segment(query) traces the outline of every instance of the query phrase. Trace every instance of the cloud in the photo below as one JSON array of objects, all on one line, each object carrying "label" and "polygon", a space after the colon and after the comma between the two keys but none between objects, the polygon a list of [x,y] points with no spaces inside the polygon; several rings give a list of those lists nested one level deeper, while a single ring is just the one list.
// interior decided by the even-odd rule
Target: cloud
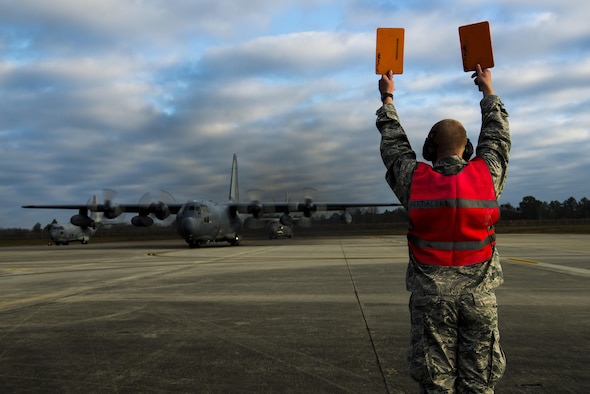
[{"label": "cloud", "polygon": [[261,75],[267,78],[277,77],[290,79],[294,78],[302,78],[340,71],[343,65],[353,64],[360,54],[364,57],[373,55],[371,36],[364,34],[354,34],[335,32],[307,31],[278,36],[269,36],[257,38],[245,43],[234,45],[216,47],[206,53],[202,60],[202,67],[216,74],[232,76],[237,75]]},{"label": "cloud", "polygon": [[405,27],[405,74],[396,77],[396,106],[413,147],[419,152],[430,125],[444,117],[455,117],[464,123],[475,141],[480,122],[479,95],[468,74],[462,72],[457,27],[485,19],[491,22],[496,67],[492,70],[496,89],[510,112],[513,146],[508,182],[501,201],[517,205],[526,194],[546,201],[589,196],[583,178],[587,168],[590,29],[584,19],[590,5],[580,1],[500,1],[485,6],[464,0],[385,3],[358,1],[182,1],[132,0],[82,1],[0,0],[0,49],[4,55],[0,63],[0,186],[0,227],[28,227],[54,219],[68,220],[70,212],[20,210],[22,204],[83,202],[106,187],[116,189],[120,201],[135,202],[147,191],[168,190],[179,200],[198,198],[226,199],[232,154],[238,153],[243,198],[247,189],[261,188],[269,198],[282,199],[285,193],[300,195],[306,187],[318,188],[316,198],[345,201],[396,201],[383,178],[385,171],[378,152],[379,136],[373,123],[379,102],[374,64],[375,27]]}]

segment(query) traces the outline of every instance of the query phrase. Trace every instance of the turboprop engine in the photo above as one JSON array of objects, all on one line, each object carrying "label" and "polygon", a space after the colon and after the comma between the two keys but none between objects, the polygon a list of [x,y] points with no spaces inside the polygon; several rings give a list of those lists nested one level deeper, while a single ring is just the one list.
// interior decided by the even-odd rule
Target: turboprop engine
[{"label": "turboprop engine", "polygon": [[149,207],[149,211],[155,215],[157,219],[162,220],[166,219],[170,214],[170,210],[167,204],[161,201],[157,201],[159,202],[151,203]]},{"label": "turboprop engine", "polygon": [[132,225],[139,227],[147,227],[151,226],[154,222],[155,221],[151,218],[152,217],[139,215],[134,217],[131,220]]},{"label": "turboprop engine", "polygon": [[89,227],[95,227],[95,221],[93,220],[89,217],[85,215],[79,214],[72,216],[70,220],[70,223],[76,226],[84,228]]},{"label": "turboprop engine", "polygon": [[265,205],[261,202],[264,191],[260,189],[250,189],[246,191],[246,194],[250,203],[248,204],[247,213],[251,214],[256,219],[262,218],[264,214],[269,212],[265,212]]},{"label": "turboprop engine", "polygon": [[164,221],[170,217],[171,211],[167,202],[174,202],[175,200],[173,196],[168,192],[160,189],[159,194],[160,194],[159,198],[154,199],[150,192],[145,193],[141,198],[139,202],[140,209],[138,215],[132,218],[131,222],[134,226],[143,227],[150,227],[154,222],[153,216],[160,221]]},{"label": "turboprop engine", "polygon": [[253,217],[257,219],[261,218],[264,214],[264,205],[257,201],[252,201],[251,205],[248,208],[248,213],[251,213]]},{"label": "turboprop engine", "polygon": [[345,225],[351,224],[352,220],[352,215],[346,211],[345,211],[341,214],[340,219]]}]

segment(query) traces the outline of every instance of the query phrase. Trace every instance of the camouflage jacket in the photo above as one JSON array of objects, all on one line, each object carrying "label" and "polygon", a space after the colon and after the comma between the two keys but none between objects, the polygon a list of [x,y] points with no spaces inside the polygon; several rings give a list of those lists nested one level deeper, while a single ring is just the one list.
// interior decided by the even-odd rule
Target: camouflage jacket
[{"label": "camouflage jacket", "polygon": [[[483,263],[460,267],[447,267],[419,264],[410,256],[406,279],[407,290],[419,294],[455,295],[479,292],[489,292],[503,283],[503,277],[498,250],[495,248],[491,259]],[[417,165],[416,155],[399,120],[394,104],[385,104],[378,110],[376,125],[382,136],[380,148],[382,158],[387,170],[385,179],[403,206],[407,209],[413,173]],[[481,100],[482,124],[475,155],[483,158],[490,169],[497,197],[499,198],[504,188],[511,144],[507,112],[498,96],[489,96]],[[449,175],[458,173],[467,163],[459,156],[438,159],[433,166],[436,171]]]}]

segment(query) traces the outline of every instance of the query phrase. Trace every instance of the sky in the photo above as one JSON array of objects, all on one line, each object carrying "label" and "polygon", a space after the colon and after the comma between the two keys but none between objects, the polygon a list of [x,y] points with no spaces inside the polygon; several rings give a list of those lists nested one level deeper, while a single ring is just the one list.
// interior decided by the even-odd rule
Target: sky
[{"label": "sky", "polygon": [[302,199],[307,188],[315,188],[315,201],[398,202],[384,180],[385,170],[379,151],[380,136],[375,126],[375,112],[381,105],[375,68],[376,27],[405,28],[404,74],[395,76],[395,104],[403,126],[418,157],[429,128],[441,118],[456,118],[464,124],[471,140],[476,142],[481,122],[480,93],[462,64],[457,27],[489,20],[496,66],[492,69],[494,88],[508,110],[513,142],[507,183],[499,203],[517,206],[526,195],[548,202],[590,197],[589,177],[590,161],[590,2],[581,0],[501,0],[492,2],[467,0],[281,0],[0,0],[0,228],[32,228],[36,223],[67,222],[74,211],[24,210],[20,205],[86,203],[94,194],[102,199],[104,189],[114,189],[119,203],[137,203],[146,192],[170,194],[179,202],[196,199],[227,200],[232,156],[238,155],[240,195],[242,202],[255,195],[264,200]]}]

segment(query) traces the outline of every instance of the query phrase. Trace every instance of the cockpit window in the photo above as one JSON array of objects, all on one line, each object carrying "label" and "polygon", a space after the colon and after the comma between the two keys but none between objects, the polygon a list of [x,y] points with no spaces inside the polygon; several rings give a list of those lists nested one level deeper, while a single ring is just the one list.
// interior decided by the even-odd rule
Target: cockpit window
[{"label": "cockpit window", "polygon": [[200,215],[205,208],[206,210],[206,207],[194,202],[190,203],[188,203],[184,206],[182,208],[178,214],[182,214],[186,212],[193,212],[197,214],[198,215]]}]

